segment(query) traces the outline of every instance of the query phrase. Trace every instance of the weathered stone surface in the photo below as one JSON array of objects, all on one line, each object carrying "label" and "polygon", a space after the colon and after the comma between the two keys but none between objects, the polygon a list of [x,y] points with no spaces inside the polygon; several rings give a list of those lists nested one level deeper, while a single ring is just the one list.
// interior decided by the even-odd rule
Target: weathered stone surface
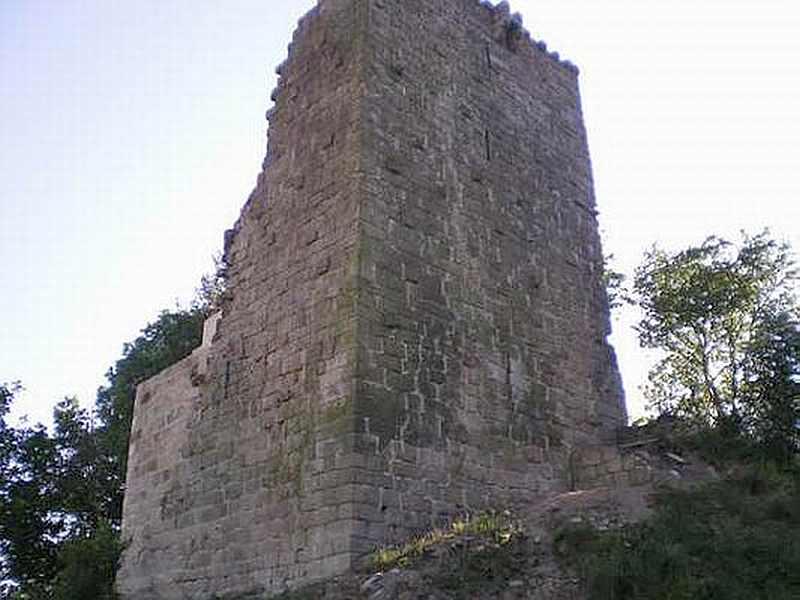
[{"label": "weathered stone surface", "polygon": [[228,594],[279,590],[342,572],[367,551],[461,512],[504,503],[530,502],[569,485],[569,458],[576,448],[603,443],[625,419],[614,355],[607,343],[608,319],[588,152],[580,108],[576,71],[531,42],[507,9],[467,0],[322,0],[300,23],[274,95],[265,168],[235,227],[226,237],[229,294],[212,341],[186,360],[140,386],[137,394],[124,515],[124,537],[129,540],[118,581],[124,599],[204,599]]}]

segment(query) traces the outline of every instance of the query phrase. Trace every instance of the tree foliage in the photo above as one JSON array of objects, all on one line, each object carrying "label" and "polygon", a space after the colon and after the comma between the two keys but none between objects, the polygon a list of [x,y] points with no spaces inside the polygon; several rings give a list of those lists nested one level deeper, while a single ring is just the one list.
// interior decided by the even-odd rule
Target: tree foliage
[{"label": "tree foliage", "polygon": [[771,457],[787,458],[800,450],[800,327],[785,312],[775,316],[761,328],[749,347],[745,359],[746,369],[749,375],[745,388],[747,403],[742,425],[745,431],[760,441]]},{"label": "tree foliage", "polygon": [[674,414],[695,423],[725,428],[759,437],[770,444],[783,445],[784,449],[796,447],[800,409],[798,405],[800,365],[797,289],[797,274],[789,247],[772,239],[765,232],[755,236],[744,236],[738,245],[716,237],[710,237],[699,246],[671,254],[655,247],[645,257],[645,261],[636,271],[633,289],[635,301],[644,313],[637,329],[641,346],[662,351],[663,356],[651,371],[645,394],[651,405],[660,413]]},{"label": "tree foliage", "polygon": [[121,548],[117,528],[104,519],[91,531],[72,536],[60,548],[57,565],[58,569],[49,598],[56,600],[112,600],[116,597],[114,590],[114,580]]}]

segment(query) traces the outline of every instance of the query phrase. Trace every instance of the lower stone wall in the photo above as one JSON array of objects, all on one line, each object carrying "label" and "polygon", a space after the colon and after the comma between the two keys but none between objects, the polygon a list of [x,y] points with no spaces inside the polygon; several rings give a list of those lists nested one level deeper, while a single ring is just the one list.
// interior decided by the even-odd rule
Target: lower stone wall
[{"label": "lower stone wall", "polygon": [[656,437],[615,445],[601,445],[582,448],[575,451],[570,457],[570,485],[573,490],[586,490],[600,488],[639,486],[656,483],[666,483],[673,484],[707,479],[715,476],[715,470],[697,457],[680,455],[672,443],[667,440]]},{"label": "lower stone wall", "polygon": [[574,490],[583,490],[604,487],[627,485],[637,482],[642,478],[647,478],[647,469],[636,461],[635,456],[631,454],[624,455],[616,445],[600,445],[582,448],[574,452],[570,458],[570,487]]},{"label": "lower stone wall", "polygon": [[[169,600],[200,599],[274,592],[346,572],[353,559],[351,532],[359,526],[352,506],[365,493],[358,472],[367,467],[362,458],[348,451],[348,436],[329,442],[319,436],[307,451],[289,451],[282,436],[272,445],[258,418],[236,413],[235,404],[217,405],[210,400],[205,378],[210,348],[204,347],[138,387],[131,440],[122,536],[126,546],[117,580],[120,597],[133,600]],[[232,422],[239,435],[231,434]]]},{"label": "lower stone wall", "polygon": [[363,484],[352,509],[358,518],[353,533],[353,550],[357,556],[362,556],[388,544],[403,542],[417,534],[446,524],[455,517],[490,509],[527,505],[568,489],[568,463],[566,454],[544,453],[537,447],[522,446],[480,451],[471,445],[451,443],[446,447],[421,447],[395,440],[382,447],[376,438],[371,442],[375,452],[366,459],[370,469],[355,474]]},{"label": "lower stone wall", "polygon": [[[117,577],[120,592],[123,598],[145,593],[156,599],[155,589],[169,589],[187,562],[198,559],[175,551],[172,528],[164,528],[163,521],[170,518],[171,509],[165,501],[170,491],[185,475],[181,462],[186,428],[200,396],[199,388],[188,383],[194,378],[201,377],[206,355],[206,349],[200,349],[190,356],[138,386],[130,442],[127,484],[123,517],[123,541],[128,544],[125,550],[125,558]],[[216,503],[213,494],[200,494],[196,499],[197,519],[215,517]],[[182,526],[195,516],[188,513],[183,516]]]}]

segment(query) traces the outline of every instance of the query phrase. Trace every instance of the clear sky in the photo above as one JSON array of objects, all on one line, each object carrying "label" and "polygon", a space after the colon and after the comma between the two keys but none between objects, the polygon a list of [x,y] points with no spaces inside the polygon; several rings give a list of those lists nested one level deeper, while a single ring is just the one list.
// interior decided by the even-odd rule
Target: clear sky
[{"label": "clear sky", "polygon": [[[264,155],[269,94],[275,83],[274,67],[283,60],[297,19],[314,4],[314,0],[0,0],[0,315],[0,381],[21,380],[26,388],[19,410],[35,420],[48,420],[53,404],[65,395],[76,395],[88,406],[123,346],[162,309],[190,299],[202,273],[212,271],[212,259],[254,185]],[[711,234],[735,237],[740,228],[755,232],[765,227],[800,250],[800,7],[797,0],[517,0],[511,3],[533,35],[579,66],[605,250],[615,255],[617,269],[630,272],[653,242],[670,249],[696,243]],[[613,341],[617,347],[631,414],[643,412],[638,391],[648,365],[630,330],[631,314],[616,318]]]}]

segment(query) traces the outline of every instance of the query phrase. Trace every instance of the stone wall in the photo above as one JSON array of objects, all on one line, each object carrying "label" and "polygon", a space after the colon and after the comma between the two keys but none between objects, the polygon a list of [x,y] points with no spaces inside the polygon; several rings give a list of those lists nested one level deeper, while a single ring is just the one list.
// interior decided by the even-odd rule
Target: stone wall
[{"label": "stone wall", "polygon": [[574,69],[526,41],[502,6],[494,10],[471,1],[376,2],[369,13],[363,161],[364,183],[358,321],[357,429],[362,453],[378,456],[381,475],[369,504],[382,506],[371,531],[364,531],[364,548],[408,534],[408,528],[428,527],[445,513],[550,494],[565,482],[565,448],[609,438],[624,418],[616,370],[606,339],[608,327],[605,292],[600,283],[602,259],[595,217],[590,167]]},{"label": "stone wall", "polygon": [[[125,598],[208,598],[212,595],[263,589],[275,590],[296,581],[340,572],[351,564],[349,499],[358,492],[350,470],[355,465],[349,447],[355,351],[355,299],[358,246],[358,196],[361,41],[351,2],[325,2],[302,20],[292,45],[290,61],[283,65],[269,132],[269,146],[263,172],[234,229],[225,236],[229,294],[210,353],[208,376],[193,384],[183,363],[167,372],[168,384],[155,388],[152,402],[142,401],[158,379],[138,389],[124,517],[124,537],[132,539],[118,581]],[[187,416],[166,435],[150,425],[149,407],[186,397]],[[165,482],[157,486],[144,485],[139,474],[149,455],[173,445],[180,447],[178,464],[167,463],[158,477]]]},{"label": "stone wall", "polygon": [[625,419],[614,355],[607,343],[608,316],[587,146],[581,117],[576,70],[532,42],[504,4],[496,8],[470,0],[323,0],[300,23],[274,95],[264,172],[225,243],[229,294],[211,345],[139,387],[136,401],[123,525],[129,543],[118,582],[124,599],[155,600],[278,590],[342,572],[366,552],[459,513],[499,504],[532,501],[569,486],[569,457],[576,447],[604,442]]}]

